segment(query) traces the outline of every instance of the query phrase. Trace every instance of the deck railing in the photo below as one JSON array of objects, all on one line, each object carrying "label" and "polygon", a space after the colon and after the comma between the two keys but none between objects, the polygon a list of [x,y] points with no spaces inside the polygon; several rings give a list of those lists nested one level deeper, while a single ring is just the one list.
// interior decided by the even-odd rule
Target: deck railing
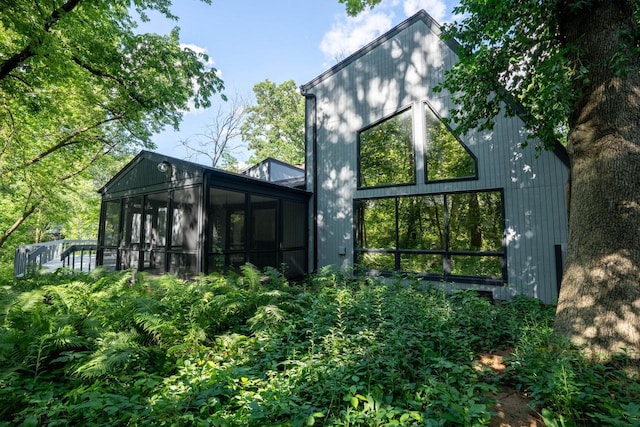
[{"label": "deck railing", "polygon": [[89,271],[95,267],[95,256],[98,243],[94,240],[57,240],[45,242],[23,245],[16,248],[14,260],[14,277],[22,277],[30,272],[44,269],[52,271],[61,267],[67,267],[84,271]]}]

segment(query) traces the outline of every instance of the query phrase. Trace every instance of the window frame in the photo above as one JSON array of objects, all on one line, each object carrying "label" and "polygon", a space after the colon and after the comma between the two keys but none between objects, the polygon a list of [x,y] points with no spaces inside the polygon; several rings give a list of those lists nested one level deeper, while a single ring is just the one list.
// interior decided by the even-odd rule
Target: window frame
[{"label": "window frame", "polygon": [[[416,150],[417,146],[416,142],[415,123],[415,110],[413,105],[408,105],[367,125],[356,132],[357,136],[357,154],[356,158],[357,164],[357,190],[369,189],[410,186],[417,184],[417,155]],[[362,171],[362,158],[361,153],[362,143],[361,134],[366,131],[371,129],[397,116],[402,114],[409,111],[411,120],[411,134],[412,144],[411,148],[412,158],[412,179],[410,182],[396,183],[392,183],[377,185],[363,185],[362,180],[363,176]]]},{"label": "window frame", "polygon": [[[501,251],[452,250],[449,243],[450,235],[449,223],[450,218],[447,212],[447,197],[452,195],[482,193],[499,193],[501,205],[501,216],[500,225],[503,237],[506,225],[504,195],[504,188],[492,188],[488,189],[470,190],[416,194],[354,198],[353,203],[353,211],[355,215],[353,226],[353,238],[354,267],[356,271],[363,272],[374,270],[365,270],[359,267],[359,260],[365,253],[391,254],[394,256],[394,270],[380,270],[379,274],[386,276],[399,272],[403,273],[414,274],[423,279],[456,283],[469,283],[502,286],[507,284],[508,271],[507,266],[507,249],[504,238],[501,239]],[[399,243],[400,238],[399,227],[399,200],[403,198],[420,197],[426,196],[443,196],[443,206],[445,213],[444,224],[444,249],[401,249]],[[371,200],[379,200],[382,199],[393,199],[395,208],[394,218],[395,236],[395,248],[366,248],[358,247],[361,239],[359,204]],[[501,277],[496,277],[451,274],[452,257],[456,256],[494,257],[501,259]],[[401,269],[401,261],[404,254],[413,254],[436,255],[442,256],[443,274],[407,272]]]},{"label": "window frame", "polygon": [[[424,175],[425,184],[431,184],[463,181],[478,180],[479,178],[478,165],[478,158],[460,138],[456,136],[454,131],[440,115],[436,111],[428,101],[426,100],[421,102],[422,126],[421,132],[422,134]],[[426,114],[429,110],[435,117],[448,131],[458,142],[461,146],[471,157],[474,163],[474,175],[461,177],[437,179],[429,179],[428,161],[429,159],[429,140],[427,130],[427,125]]]}]

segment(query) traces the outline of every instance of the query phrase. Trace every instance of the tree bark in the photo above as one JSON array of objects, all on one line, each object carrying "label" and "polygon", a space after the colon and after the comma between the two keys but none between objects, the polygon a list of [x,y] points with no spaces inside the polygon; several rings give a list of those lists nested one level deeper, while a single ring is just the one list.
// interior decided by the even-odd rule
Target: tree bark
[{"label": "tree bark", "polygon": [[556,332],[567,336],[577,345],[584,346],[591,355],[608,357],[625,350],[635,360],[640,360],[640,79],[637,53],[631,54],[625,50],[636,47],[638,30],[634,17],[634,6],[631,0],[593,0],[582,6],[576,6],[576,1],[558,1],[558,11],[561,42],[566,47],[573,46],[567,54],[575,71],[585,66],[589,71],[574,82],[578,94],[572,115],[569,120],[568,150],[571,162],[568,253],[554,328]]}]

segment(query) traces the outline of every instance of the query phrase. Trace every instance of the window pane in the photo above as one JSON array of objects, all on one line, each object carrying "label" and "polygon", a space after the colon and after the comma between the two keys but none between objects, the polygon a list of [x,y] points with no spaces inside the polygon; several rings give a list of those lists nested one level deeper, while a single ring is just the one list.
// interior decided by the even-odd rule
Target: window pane
[{"label": "window pane", "polygon": [[250,256],[249,262],[255,266],[258,270],[262,270],[266,267],[270,267],[279,268],[278,261],[278,253],[275,251],[271,251],[269,252],[258,252],[250,253],[249,258]]},{"label": "window pane", "polygon": [[395,199],[389,199],[371,199],[358,202],[356,210],[357,216],[356,220],[357,234],[357,246],[360,248],[396,248],[396,222]]},{"label": "window pane", "polygon": [[296,251],[283,251],[283,262],[286,266],[285,273],[287,277],[296,277],[305,274],[307,270],[306,265],[306,259],[304,250],[300,250]]},{"label": "window pane", "polygon": [[209,273],[217,272],[221,273],[225,271],[225,259],[224,255],[208,255],[208,269]]},{"label": "window pane", "polygon": [[359,158],[360,162],[359,173],[359,187],[371,187],[387,185],[404,184],[415,182],[414,149],[412,119],[412,110],[409,109],[359,133]]},{"label": "window pane", "polygon": [[282,215],[283,237],[282,247],[285,249],[287,248],[304,247],[306,243],[306,204],[304,203],[289,201],[283,201],[282,205],[283,207]]},{"label": "window pane", "polygon": [[427,147],[426,154],[427,180],[439,180],[472,177],[476,176],[476,163],[473,157],[461,143],[442,122],[428,106],[425,106],[426,140]]},{"label": "window pane", "polygon": [[167,201],[168,197],[167,193],[156,193],[147,196],[145,208],[145,248],[165,247],[166,243],[167,213]]},{"label": "window pane", "polygon": [[453,255],[451,259],[451,275],[458,275],[480,277],[502,278],[502,257],[496,256],[477,256]]},{"label": "window pane", "polygon": [[245,248],[245,222],[246,200],[245,193],[230,191],[211,187],[210,192],[209,223],[210,231],[210,246],[209,251],[215,253],[219,253],[230,250],[241,250]]},{"label": "window pane", "polygon": [[423,254],[409,254],[405,253],[401,255],[401,271],[426,274],[443,274],[443,255]]},{"label": "window pane", "polygon": [[154,249],[144,253],[144,260],[143,269],[153,274],[161,274],[165,272],[165,253],[164,249]]},{"label": "window pane", "polygon": [[388,253],[360,253],[358,257],[358,262],[357,266],[365,270],[391,271],[395,270],[395,255]]},{"label": "window pane", "polygon": [[501,196],[499,192],[477,192],[448,195],[449,231],[449,244],[451,250],[482,251],[502,251],[502,209]]},{"label": "window pane", "polygon": [[444,250],[444,207],[443,196],[422,196],[420,197],[410,197],[400,198],[398,207],[399,225],[399,245],[400,249],[409,249]]},{"label": "window pane", "polygon": [[137,251],[131,250],[121,250],[121,269],[139,269],[139,256],[140,252],[136,250]]},{"label": "window pane", "polygon": [[138,197],[134,198],[125,199],[123,215],[124,222],[123,235],[124,245],[127,247],[132,247],[132,245],[140,243],[142,232],[142,198]]},{"label": "window pane", "polygon": [[170,259],[169,272],[181,278],[194,277],[197,273],[197,259],[196,255],[192,254],[177,254],[173,253],[175,254],[170,254]]},{"label": "window pane", "polygon": [[250,199],[251,203],[252,214],[251,218],[252,242],[251,247],[254,249],[273,249],[277,248],[277,200],[265,197],[252,195]]},{"label": "window pane", "polygon": [[[120,217],[120,200],[113,201],[109,201],[105,203],[104,238],[103,246],[117,246],[118,244],[119,223]],[[114,265],[115,267],[115,260]]]},{"label": "window pane", "polygon": [[173,196],[173,208],[172,235],[171,244],[172,248],[181,248],[187,250],[197,250],[199,229],[198,224],[198,209],[200,197],[199,187],[193,187],[174,191]]},{"label": "window pane", "polygon": [[102,265],[108,269],[111,270],[115,270],[116,266],[117,256],[117,249],[104,249],[103,252]]}]

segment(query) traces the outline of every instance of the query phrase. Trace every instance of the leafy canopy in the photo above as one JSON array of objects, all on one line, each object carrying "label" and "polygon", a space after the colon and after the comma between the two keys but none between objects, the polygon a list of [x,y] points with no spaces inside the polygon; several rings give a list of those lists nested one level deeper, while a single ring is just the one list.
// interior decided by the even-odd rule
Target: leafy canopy
[{"label": "leafy canopy", "polygon": [[272,157],[291,164],[300,164],[304,162],[304,99],[299,92],[293,79],[286,81],[278,85],[268,79],[255,85],[253,89],[256,99],[256,104],[247,108],[247,117],[241,128],[243,139],[248,142],[249,149],[253,150],[254,154],[250,160],[254,162],[261,161],[268,157]]},{"label": "leafy canopy", "polygon": [[178,19],[170,13],[171,0],[142,0],[102,2],[71,0],[12,2],[1,0],[0,29],[0,193],[4,204],[14,206],[10,211],[4,211],[0,223],[0,247],[37,212],[46,215],[73,186],[72,182],[82,175],[90,179],[90,170],[106,169],[110,161],[108,154],[127,153],[137,146],[152,147],[151,136],[169,125],[177,129],[182,116],[190,107],[209,107],[211,97],[224,88],[215,68],[207,66],[208,56],[184,47],[180,44],[178,27],[168,35],[146,34],[137,31],[137,19],[148,20],[149,12],[156,11],[171,19]]}]

